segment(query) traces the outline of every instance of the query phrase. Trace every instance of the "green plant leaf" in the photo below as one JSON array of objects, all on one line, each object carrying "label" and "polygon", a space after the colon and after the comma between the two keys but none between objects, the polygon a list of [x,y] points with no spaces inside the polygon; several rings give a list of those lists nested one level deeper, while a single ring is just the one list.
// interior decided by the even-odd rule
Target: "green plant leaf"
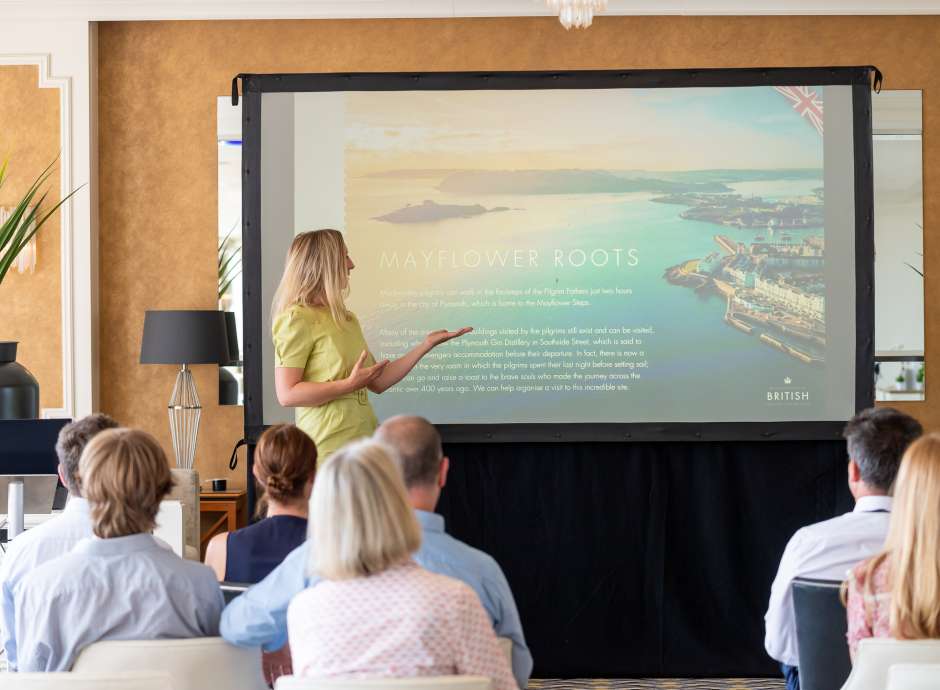
[{"label": "green plant leaf", "polygon": [[[0,285],[19,254],[26,245],[45,224],[54,213],[79,190],[81,186],[69,193],[48,210],[41,210],[49,191],[45,190],[34,204],[33,202],[42,186],[50,179],[57,158],[48,165],[33,182],[14,209],[9,218],[0,225]],[[8,161],[4,161],[0,171],[0,186],[5,178]]]}]

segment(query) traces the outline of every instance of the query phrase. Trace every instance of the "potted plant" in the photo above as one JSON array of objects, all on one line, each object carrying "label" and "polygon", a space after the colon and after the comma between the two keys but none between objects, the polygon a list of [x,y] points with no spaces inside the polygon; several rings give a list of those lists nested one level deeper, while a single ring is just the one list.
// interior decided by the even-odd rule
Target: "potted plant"
[{"label": "potted plant", "polygon": [[924,364],[921,364],[917,372],[915,380],[915,389],[919,391],[924,391],[925,373],[925,369]]},{"label": "potted plant", "polygon": [[[229,310],[233,299],[229,293],[232,285],[241,272],[241,247],[240,236],[234,234],[240,227],[240,221],[236,221],[218,245],[218,296],[219,308],[226,312],[226,321],[232,352],[238,352],[235,316]],[[239,380],[225,367],[239,367],[240,363],[237,358],[219,367],[219,405],[239,405]]]},{"label": "potted plant", "polygon": [[906,379],[903,372],[899,373],[895,380],[897,385],[896,384],[896,389],[900,391],[905,389],[905,385]]},{"label": "potted plant", "polygon": [[[8,218],[0,224],[0,287],[18,255],[61,205],[74,194],[75,190],[48,209],[42,208],[49,190],[40,191],[53,172],[54,160],[34,181],[13,209]],[[39,416],[39,391],[38,382],[26,368],[16,362],[17,341],[0,341],[0,419],[13,419],[34,418]],[[5,160],[0,169],[0,189],[5,181],[8,164]]]}]

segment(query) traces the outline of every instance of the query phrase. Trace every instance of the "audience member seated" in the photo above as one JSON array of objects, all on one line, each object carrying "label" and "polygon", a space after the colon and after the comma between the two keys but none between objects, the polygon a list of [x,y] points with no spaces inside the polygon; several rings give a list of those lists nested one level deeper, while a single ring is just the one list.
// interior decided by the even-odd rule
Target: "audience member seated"
[{"label": "audience member seated", "polygon": [[891,637],[899,639],[940,639],[940,496],[940,434],[931,434],[912,444],[905,454],[898,475],[887,538],[882,552],[853,569],[847,580],[847,602],[848,644],[853,663],[861,639],[872,637]]},{"label": "audience member seated", "polygon": [[[432,424],[421,418],[400,416],[388,420],[376,431],[376,438],[397,451],[410,501],[423,532],[422,543],[414,558],[420,565],[428,570],[462,580],[475,591],[488,614],[497,635],[513,641],[512,662],[513,673],[520,687],[526,687],[533,664],[524,636],[516,605],[507,581],[498,564],[488,555],[445,534],[443,518],[433,513],[447,477],[450,462],[443,455],[440,437]],[[319,581],[316,575],[308,576],[305,571],[309,548],[305,545],[295,550],[266,579],[230,603],[222,614],[221,633],[231,643],[243,646],[261,646],[270,652],[282,648],[287,641],[286,610],[293,596]],[[289,667],[272,666],[266,656],[265,673],[271,683],[277,675],[290,673]]]},{"label": "audience member seated", "polygon": [[911,442],[922,434],[921,425],[911,417],[891,408],[871,408],[860,413],[849,421],[844,431],[849,459],[848,468],[848,486],[857,504],[852,512],[803,528],[796,532],[787,545],[771,590],[769,606],[765,618],[766,627],[765,646],[767,653],[781,664],[788,690],[799,690],[798,656],[791,584],[794,578],[805,577],[843,581],[851,568],[881,550],[887,533],[892,501],[890,494],[902,456]]},{"label": "audience member seated", "polygon": [[17,653],[14,634],[15,622],[13,595],[16,585],[36,567],[50,560],[66,554],[81,540],[92,536],[92,528],[87,501],[83,498],[78,478],[79,461],[86,444],[101,431],[119,426],[115,420],[103,414],[93,414],[66,425],[60,431],[55,449],[59,460],[58,473],[61,481],[69,493],[69,499],[62,513],[23,533],[7,545],[0,569],[0,605],[3,613],[0,624],[9,669],[17,669]]},{"label": "audience member seated", "polygon": [[14,588],[15,640],[19,672],[67,671],[83,648],[100,640],[178,638],[216,635],[223,602],[222,592],[210,567],[182,559],[158,543],[151,533],[160,504],[173,485],[167,459],[157,441],[144,432],[126,429],[112,429],[99,433],[85,448],[79,464],[78,481],[88,504],[94,538],[81,541],[70,553],[39,566]]},{"label": "audience member seated", "polygon": [[308,435],[295,426],[282,424],[273,426],[262,434],[255,450],[253,472],[261,487],[261,505],[266,515],[265,519],[237,531],[216,535],[209,543],[206,554],[206,564],[212,567],[219,580],[242,583],[257,583],[269,574],[293,550],[306,540],[308,505],[315,475],[317,459],[316,447]]},{"label": "audience member seated", "polygon": [[487,615],[474,591],[461,581],[422,569],[410,556],[419,549],[422,535],[390,448],[372,439],[349,444],[332,455],[320,470],[311,498],[311,538],[315,548],[308,550],[308,571],[317,574],[323,582],[298,594],[289,605],[287,623],[295,676],[322,678],[403,677],[451,675],[474,675],[490,677],[493,690],[514,690],[515,682]]}]

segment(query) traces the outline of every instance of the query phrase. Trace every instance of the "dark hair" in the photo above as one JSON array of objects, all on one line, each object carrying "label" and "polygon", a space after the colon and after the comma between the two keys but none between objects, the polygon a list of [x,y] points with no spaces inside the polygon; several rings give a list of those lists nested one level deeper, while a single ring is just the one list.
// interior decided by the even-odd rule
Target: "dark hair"
[{"label": "dark hair", "polygon": [[847,423],[843,435],[847,442],[848,455],[859,468],[861,478],[866,484],[883,491],[890,491],[897,475],[902,457],[907,447],[923,433],[922,425],[910,416],[890,407],[874,407],[861,411]]},{"label": "dark hair", "polygon": [[78,472],[80,459],[85,447],[92,438],[102,431],[119,427],[118,423],[108,415],[95,413],[69,423],[60,430],[55,448],[62,471],[63,481],[70,493],[76,496],[82,496]]},{"label": "dark hair", "polygon": [[293,502],[304,498],[304,486],[315,476],[317,459],[317,449],[312,439],[293,424],[279,424],[270,427],[260,437],[255,451],[254,460],[257,478],[266,497],[272,500],[284,503]]},{"label": "dark hair", "polygon": [[441,438],[435,427],[423,417],[400,415],[392,418],[383,423],[375,433],[375,438],[391,447],[397,454],[396,461],[399,465],[407,488],[431,485],[436,481],[443,457]]}]

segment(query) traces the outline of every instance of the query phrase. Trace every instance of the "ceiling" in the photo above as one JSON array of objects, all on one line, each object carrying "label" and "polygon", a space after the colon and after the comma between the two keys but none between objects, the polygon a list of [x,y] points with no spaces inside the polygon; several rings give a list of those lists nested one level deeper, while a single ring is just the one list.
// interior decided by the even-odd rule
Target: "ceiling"
[{"label": "ceiling", "polygon": [[[544,0],[0,0],[0,21],[13,19],[76,20],[235,19],[290,18],[316,18],[491,17],[548,15]],[[606,15],[700,15],[923,14],[940,14],[940,0],[610,0]]]}]

